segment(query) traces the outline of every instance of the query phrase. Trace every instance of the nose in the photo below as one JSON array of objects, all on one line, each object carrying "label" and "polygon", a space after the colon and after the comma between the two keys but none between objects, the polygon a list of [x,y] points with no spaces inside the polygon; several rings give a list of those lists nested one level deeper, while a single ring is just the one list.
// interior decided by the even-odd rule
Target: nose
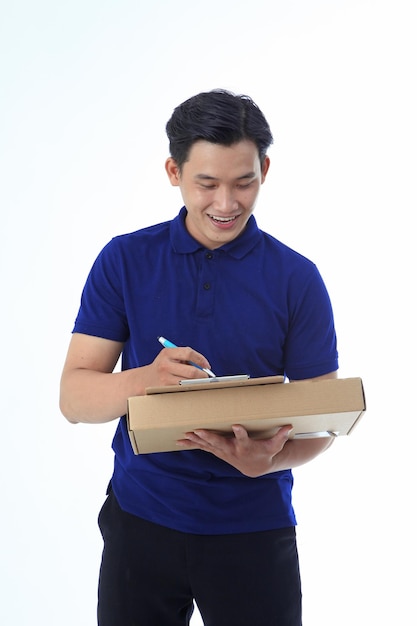
[{"label": "nose", "polygon": [[234,190],[226,186],[219,186],[216,191],[215,196],[213,203],[213,208],[222,213],[227,214],[232,213],[238,209],[238,202],[235,196]]}]

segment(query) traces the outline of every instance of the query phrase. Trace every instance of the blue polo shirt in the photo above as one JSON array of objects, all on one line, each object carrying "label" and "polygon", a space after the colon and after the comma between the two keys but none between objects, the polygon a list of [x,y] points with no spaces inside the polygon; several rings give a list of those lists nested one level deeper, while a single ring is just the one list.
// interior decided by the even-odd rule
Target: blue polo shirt
[{"label": "blue polo shirt", "polygon": [[[151,363],[161,348],[157,340],[161,334],[179,345],[189,345],[206,356],[217,375],[246,373],[253,377],[284,375],[293,380],[319,376],[338,369],[336,341],[331,305],[326,288],[316,267],[312,262],[259,229],[253,216],[249,220],[245,231],[235,240],[215,250],[207,250],[191,237],[185,227],[186,210],[184,206],[176,219],[112,239],[100,253],[92,268],[83,291],[80,308],[73,331],[123,342],[122,369],[136,368]],[[293,478],[290,470],[255,478],[247,478],[230,465],[206,452],[195,450],[135,455],[132,450],[124,415],[119,421],[113,442],[115,460],[112,487],[121,507],[126,511],[148,520],[181,531],[202,534],[250,532],[291,526],[296,523],[291,498]]]}]

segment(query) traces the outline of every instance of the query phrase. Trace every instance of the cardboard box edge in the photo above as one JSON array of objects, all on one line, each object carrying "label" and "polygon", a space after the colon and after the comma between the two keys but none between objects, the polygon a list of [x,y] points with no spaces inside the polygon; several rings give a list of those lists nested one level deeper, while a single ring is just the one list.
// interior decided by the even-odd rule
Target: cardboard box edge
[{"label": "cardboard box edge", "polygon": [[[351,377],[346,379],[322,379],[321,382],[330,381],[353,381],[360,382],[362,397],[362,407],[349,412],[353,412],[360,411],[349,430],[343,434],[350,435],[361,420],[366,410],[366,403],[363,382],[362,378],[358,377]],[[128,402],[134,398],[128,398],[127,420],[127,424],[129,436],[131,441],[133,450],[135,454],[158,452],[171,451],[179,450],[177,448],[172,449],[171,445],[168,449],[164,449],[148,451],[140,450],[139,442],[134,430],[131,428],[130,421],[130,402]],[[166,424],[163,424],[156,427],[162,431],[167,428]],[[309,384],[313,384],[320,381],[301,381]],[[198,389],[193,389],[193,391],[198,391]],[[286,383],[290,385],[294,383]],[[255,417],[253,421],[257,421]],[[261,383],[265,385],[265,382]],[[143,396],[139,397],[143,399]]]}]

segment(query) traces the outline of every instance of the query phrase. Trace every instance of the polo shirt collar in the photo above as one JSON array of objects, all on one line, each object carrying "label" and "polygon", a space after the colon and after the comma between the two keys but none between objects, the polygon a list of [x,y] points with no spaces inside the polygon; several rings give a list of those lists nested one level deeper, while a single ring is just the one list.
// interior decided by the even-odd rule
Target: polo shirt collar
[{"label": "polo shirt collar", "polygon": [[[222,251],[237,259],[242,258],[251,251],[261,238],[261,233],[258,228],[255,217],[251,214],[244,232],[237,238],[215,250]],[[176,218],[171,221],[170,232],[171,243],[175,252],[185,254],[192,253],[205,248],[189,234],[185,226],[185,219],[187,211],[184,205]]]}]

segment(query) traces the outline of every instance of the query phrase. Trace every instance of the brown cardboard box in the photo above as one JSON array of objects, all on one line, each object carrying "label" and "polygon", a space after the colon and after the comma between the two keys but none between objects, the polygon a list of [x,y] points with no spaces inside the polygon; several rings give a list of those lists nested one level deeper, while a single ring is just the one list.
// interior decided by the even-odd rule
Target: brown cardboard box
[{"label": "brown cardboard box", "polygon": [[366,409],[363,386],[361,378],[330,379],[284,383],[282,377],[275,376],[230,383],[210,382],[187,386],[172,386],[147,389],[146,395],[129,398],[127,415],[129,434],[135,454],[153,452],[178,451],[177,440],[182,438],[184,433],[199,428],[209,429],[226,435],[231,433],[233,424],[242,424],[254,438],[270,437],[281,426],[292,423],[293,429],[292,437],[313,437],[328,434],[349,435]]}]

